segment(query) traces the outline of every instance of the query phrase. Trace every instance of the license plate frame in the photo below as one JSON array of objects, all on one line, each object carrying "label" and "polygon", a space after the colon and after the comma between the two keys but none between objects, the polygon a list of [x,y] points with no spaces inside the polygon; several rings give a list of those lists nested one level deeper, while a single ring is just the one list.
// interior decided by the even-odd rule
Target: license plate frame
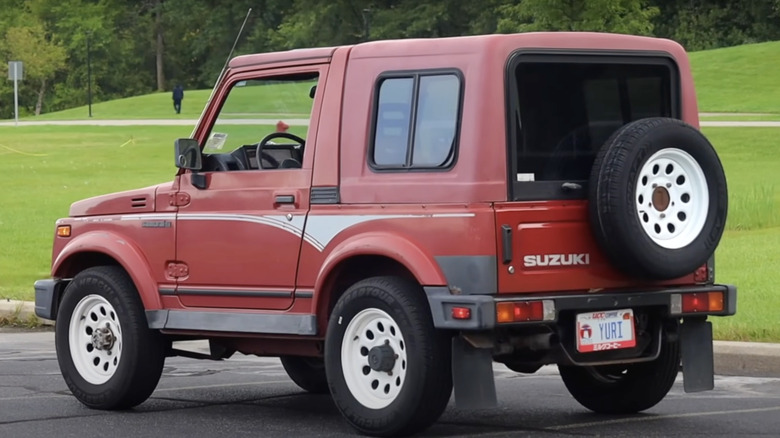
[{"label": "license plate frame", "polygon": [[577,351],[581,353],[588,353],[631,348],[636,347],[636,336],[633,309],[623,309],[580,313],[576,315],[576,329]]}]

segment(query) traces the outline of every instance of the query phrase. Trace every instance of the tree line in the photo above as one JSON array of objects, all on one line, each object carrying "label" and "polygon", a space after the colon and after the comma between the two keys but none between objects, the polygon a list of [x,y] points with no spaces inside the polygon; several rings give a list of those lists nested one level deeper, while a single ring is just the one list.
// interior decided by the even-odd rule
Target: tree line
[{"label": "tree line", "polygon": [[[220,70],[249,8],[253,9],[236,49],[236,54],[263,52],[308,47],[353,44],[368,40],[539,31],[601,31],[672,38],[692,51],[780,39],[780,0],[463,0],[217,0],[0,0],[0,59],[24,62],[25,78],[20,84],[20,115],[39,114],[87,104],[88,84],[94,102],[171,89],[178,83],[188,89],[211,88]],[[0,118],[13,118],[13,84],[10,80],[0,87]]]}]

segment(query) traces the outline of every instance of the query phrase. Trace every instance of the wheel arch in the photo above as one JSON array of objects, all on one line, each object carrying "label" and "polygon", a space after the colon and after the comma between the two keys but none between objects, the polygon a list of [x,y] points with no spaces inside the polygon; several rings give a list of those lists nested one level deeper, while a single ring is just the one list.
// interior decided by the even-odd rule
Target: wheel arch
[{"label": "wheel arch", "polygon": [[89,232],[77,237],[67,244],[56,257],[52,265],[52,276],[56,278],[72,278],[85,269],[96,266],[113,265],[121,267],[131,278],[146,310],[160,309],[162,307],[156,285],[150,273],[145,259],[135,244],[124,237],[115,233],[107,232]]},{"label": "wheel arch", "polygon": [[339,244],[329,255],[323,264],[315,284],[315,296],[320,332],[323,334],[328,322],[330,312],[338,299],[349,286],[363,279],[375,276],[396,276],[414,281],[420,285],[447,285],[446,277],[432,255],[408,239],[387,233],[371,233],[349,239]]}]

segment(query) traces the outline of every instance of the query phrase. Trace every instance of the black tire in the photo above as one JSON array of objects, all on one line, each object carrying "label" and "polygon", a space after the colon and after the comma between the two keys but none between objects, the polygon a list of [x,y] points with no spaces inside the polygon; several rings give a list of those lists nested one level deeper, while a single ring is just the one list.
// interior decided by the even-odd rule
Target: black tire
[{"label": "black tire", "polygon": [[292,356],[282,356],[280,359],[284,369],[293,382],[302,389],[308,392],[316,394],[323,394],[329,391],[325,369],[324,361],[320,358]]},{"label": "black tire", "polygon": [[[67,287],[59,307],[55,328],[55,343],[60,370],[68,387],[77,399],[89,408],[107,410],[128,409],[145,401],[152,393],[158,384],[163,368],[167,343],[161,334],[148,328],[143,306],[135,286],[125,271],[118,266],[101,266],[87,269],[78,274]],[[105,336],[100,346],[90,341],[96,332]],[[97,331],[105,327],[106,331]]]},{"label": "black tire", "polygon": [[581,405],[597,413],[610,414],[631,414],[651,408],[661,401],[672,387],[679,370],[680,354],[678,342],[665,341],[658,359],[650,362],[622,365],[608,365],[588,367],[576,366],[559,366],[559,372],[568,391]]},{"label": "black tire", "polygon": [[589,190],[589,211],[592,230],[600,247],[612,264],[629,275],[650,279],[669,279],[678,278],[691,273],[704,264],[714,252],[724,231],[727,213],[727,187],[722,165],[712,145],[697,129],[679,120],[666,118],[648,118],[629,123],[615,132],[598,153],[591,171]]},{"label": "black tire", "polygon": [[[437,420],[446,407],[452,391],[451,356],[451,336],[434,328],[430,310],[423,291],[416,283],[396,277],[374,277],[356,283],[339,299],[332,312],[326,337],[325,352],[326,371],[332,396],[339,410],[352,426],[362,433],[377,436],[395,436],[412,434],[423,430]],[[342,364],[342,354],[358,359]],[[362,356],[366,356],[365,364],[361,364]],[[354,373],[348,372],[360,368]],[[366,406],[376,402],[372,407]]]}]

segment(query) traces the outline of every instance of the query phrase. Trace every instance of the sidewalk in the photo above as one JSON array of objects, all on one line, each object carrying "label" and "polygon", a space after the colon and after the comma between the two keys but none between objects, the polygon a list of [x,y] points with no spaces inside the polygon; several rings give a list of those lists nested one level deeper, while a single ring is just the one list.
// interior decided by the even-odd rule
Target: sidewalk
[{"label": "sidewalk", "polygon": [[[780,344],[745,342],[714,341],[715,361],[715,372],[719,375],[723,375],[780,378]],[[0,304],[0,317],[16,315],[20,320],[25,321],[34,314],[34,303],[30,302],[2,300]],[[53,321],[41,320],[46,325],[52,325]]]}]

